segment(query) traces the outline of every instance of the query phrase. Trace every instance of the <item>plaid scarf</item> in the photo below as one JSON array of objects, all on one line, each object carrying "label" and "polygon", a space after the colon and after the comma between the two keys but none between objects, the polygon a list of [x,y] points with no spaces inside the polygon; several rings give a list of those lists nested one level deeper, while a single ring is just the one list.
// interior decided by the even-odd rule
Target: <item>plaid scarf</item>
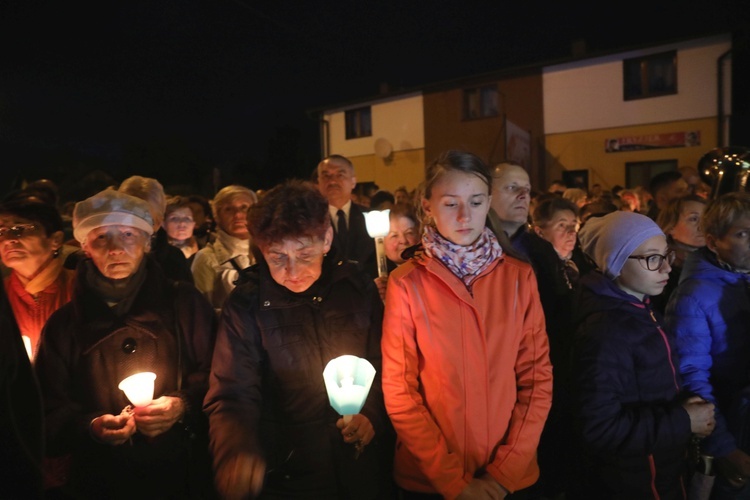
[{"label": "plaid scarf", "polygon": [[442,237],[434,227],[427,225],[424,230],[422,238],[423,246],[427,254],[443,263],[450,271],[462,280],[467,287],[491,264],[502,255],[502,250],[494,234],[489,228],[485,227],[481,235],[473,244],[466,246],[458,245]]}]

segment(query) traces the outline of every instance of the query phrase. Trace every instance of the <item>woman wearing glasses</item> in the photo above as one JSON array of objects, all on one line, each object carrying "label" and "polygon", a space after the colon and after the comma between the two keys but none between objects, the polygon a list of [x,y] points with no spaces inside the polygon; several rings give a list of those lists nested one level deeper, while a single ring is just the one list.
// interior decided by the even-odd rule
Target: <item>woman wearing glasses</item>
[{"label": "woman wearing glasses", "polygon": [[0,258],[10,272],[4,281],[5,289],[31,361],[35,358],[42,328],[51,314],[70,300],[74,271],[64,269],[60,252],[63,245],[63,222],[57,209],[45,203],[23,199],[3,203],[0,207]]},{"label": "woman wearing glasses", "polygon": [[715,425],[713,404],[683,391],[672,336],[662,327],[659,314],[652,311],[648,297],[661,293],[667,282],[674,256],[661,229],[648,217],[632,212],[618,211],[588,221],[578,234],[583,249],[597,264],[598,269],[581,278],[581,294],[576,313],[578,328],[573,354],[573,381],[577,439],[580,446],[581,468],[576,481],[571,482],[569,498],[683,498],[687,449],[693,434],[703,438],[711,433]]}]

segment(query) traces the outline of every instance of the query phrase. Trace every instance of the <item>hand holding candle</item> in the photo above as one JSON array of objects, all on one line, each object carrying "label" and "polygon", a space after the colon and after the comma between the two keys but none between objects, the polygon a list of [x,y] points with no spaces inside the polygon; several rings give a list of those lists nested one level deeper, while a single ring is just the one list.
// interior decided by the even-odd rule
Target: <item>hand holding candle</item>
[{"label": "hand holding candle", "polygon": [[128,399],[135,407],[146,406],[153,400],[154,384],[156,376],[153,372],[141,372],[130,376],[120,382],[118,387],[125,392]]},{"label": "hand holding candle", "polygon": [[349,355],[344,355],[330,361],[323,372],[324,379],[331,406],[344,417],[337,423],[337,427],[341,429],[345,441],[355,443],[357,448],[356,458],[365,446],[374,436],[372,425],[366,417],[359,414],[365,402],[375,375],[375,368],[365,359]]}]

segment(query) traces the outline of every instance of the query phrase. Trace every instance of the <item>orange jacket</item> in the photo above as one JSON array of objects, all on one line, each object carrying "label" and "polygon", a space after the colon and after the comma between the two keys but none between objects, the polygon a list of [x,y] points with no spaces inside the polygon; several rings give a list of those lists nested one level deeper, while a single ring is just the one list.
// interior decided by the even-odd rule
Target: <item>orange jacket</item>
[{"label": "orange jacket", "polygon": [[74,271],[63,268],[62,258],[56,258],[35,278],[24,284],[15,271],[11,271],[10,275],[4,280],[5,290],[22,336],[29,337],[32,349],[33,357],[36,357],[41,331],[50,315],[71,299],[74,276]]},{"label": "orange jacket", "polygon": [[398,436],[394,467],[395,480],[399,486],[411,491],[440,494],[447,498],[455,498],[479,472],[485,471],[510,492],[532,485],[538,478],[536,449],[552,400],[552,373],[543,312],[538,294],[536,278],[530,265],[508,256],[500,258],[472,283],[472,293],[440,262],[423,254],[398,267],[388,279],[382,342],[383,368],[382,382],[387,410]]}]

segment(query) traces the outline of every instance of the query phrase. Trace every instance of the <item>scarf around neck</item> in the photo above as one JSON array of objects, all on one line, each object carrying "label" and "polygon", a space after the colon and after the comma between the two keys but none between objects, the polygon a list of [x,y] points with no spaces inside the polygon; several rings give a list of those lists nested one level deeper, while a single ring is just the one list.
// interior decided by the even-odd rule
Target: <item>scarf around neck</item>
[{"label": "scarf around neck", "polygon": [[502,250],[494,234],[488,227],[484,227],[482,232],[475,242],[468,246],[458,245],[446,239],[432,226],[426,226],[423,233],[422,240],[423,246],[427,254],[441,262],[468,287],[475,279],[497,259],[502,256]]},{"label": "scarf around neck", "polygon": [[35,296],[48,287],[55,281],[63,270],[63,258],[56,256],[43,264],[43,269],[32,279],[28,280],[21,276],[20,273],[15,273],[18,278],[20,283],[24,286],[24,290],[31,295]]},{"label": "scarf around neck", "polygon": [[84,278],[87,286],[106,302],[117,316],[122,316],[129,310],[136,296],[138,291],[145,280],[147,275],[146,264],[146,260],[148,257],[144,255],[140,264],[136,271],[131,275],[122,279],[111,279],[104,276],[90,258],[84,261],[85,269],[85,274]]}]

